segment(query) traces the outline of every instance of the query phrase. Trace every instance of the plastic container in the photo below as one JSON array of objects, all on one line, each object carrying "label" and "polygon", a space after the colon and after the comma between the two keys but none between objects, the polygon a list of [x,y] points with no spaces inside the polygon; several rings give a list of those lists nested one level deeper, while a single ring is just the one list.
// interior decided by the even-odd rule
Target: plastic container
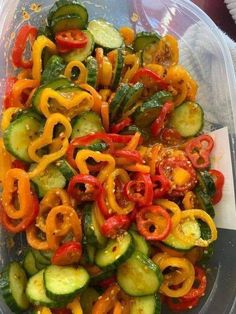
[{"label": "plastic container", "polygon": [[[206,114],[206,130],[215,129],[228,125],[230,136],[233,167],[236,170],[236,146],[235,142],[236,124],[236,108],[235,104],[236,94],[236,82],[230,53],[220,33],[215,25],[202,11],[189,1],[185,0],[160,0],[156,1],[150,0],[93,0],[80,1],[85,4],[89,11],[91,18],[102,17],[112,22],[118,27],[122,25],[132,25],[137,30],[156,30],[162,34],[172,33],[179,39],[181,62],[192,74],[199,84],[199,101],[202,105]],[[226,230],[219,230],[219,238],[215,246],[215,253],[209,265],[209,281],[207,293],[197,308],[189,313],[208,314],[236,313],[235,299],[236,293],[236,231]],[[23,10],[30,14],[30,23],[39,26],[44,24],[47,12],[54,2],[53,0],[0,0],[0,74],[1,84],[0,93],[3,97],[5,77],[14,73],[9,58],[9,53],[12,46],[14,35],[22,24],[28,22],[23,19]],[[0,269],[8,262],[21,254],[23,239],[17,239],[15,247],[9,248],[9,235],[1,231],[0,256]],[[41,12],[33,12],[29,6],[35,2],[42,5]],[[0,312],[5,314],[9,312],[2,301],[0,305]],[[130,19],[133,13],[138,13],[138,21],[134,24]],[[169,313],[165,308],[162,313]]]}]

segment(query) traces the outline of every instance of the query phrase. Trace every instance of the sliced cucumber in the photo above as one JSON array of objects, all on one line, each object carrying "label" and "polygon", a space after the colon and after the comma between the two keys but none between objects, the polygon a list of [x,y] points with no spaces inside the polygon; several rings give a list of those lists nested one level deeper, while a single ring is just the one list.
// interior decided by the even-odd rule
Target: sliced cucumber
[{"label": "sliced cucumber", "polygon": [[90,203],[86,204],[83,211],[84,215],[84,222],[83,227],[84,225],[84,231],[86,238],[87,243],[91,245],[95,245],[97,247],[103,247],[106,243],[106,239],[101,233],[100,229],[95,213],[95,206],[97,206],[93,203]]},{"label": "sliced cucumber", "polygon": [[120,236],[119,236],[115,239],[110,239],[105,247],[101,249],[97,250],[95,257],[95,262],[97,266],[103,269],[114,269],[119,265],[125,261],[130,257],[134,250],[134,245],[132,236],[127,232],[126,233]]},{"label": "sliced cucumber", "polygon": [[58,79],[40,87],[36,90],[33,96],[32,101],[32,105],[35,110],[40,113],[41,113],[39,106],[42,93],[45,88],[51,88],[55,90],[58,90],[59,88],[66,87],[70,87],[72,84],[68,79],[64,78],[58,78]]},{"label": "sliced cucumber", "polygon": [[194,246],[190,244],[185,242],[180,239],[176,237],[171,233],[170,233],[168,237],[164,240],[163,239],[163,244],[175,250],[182,251],[188,251],[192,249],[193,247]]},{"label": "sliced cucumber", "polygon": [[119,32],[115,29],[113,25],[104,20],[99,19],[101,20],[94,20],[90,21],[88,25],[88,29],[92,34],[94,37],[95,42],[97,45],[110,50],[118,48],[122,46],[123,44],[123,40]]},{"label": "sliced cucumber", "polygon": [[210,196],[206,193],[198,186],[199,187],[195,188],[194,192],[197,198],[197,202],[199,203],[200,208],[207,212],[213,219],[215,216],[215,212]]},{"label": "sliced cucumber", "polygon": [[91,314],[92,312],[93,307],[94,303],[98,300],[99,296],[99,293],[93,288],[89,287],[81,294],[80,298],[81,306],[83,310],[83,314]]},{"label": "sliced cucumber", "polygon": [[181,136],[186,137],[190,137],[195,136],[202,130],[204,123],[204,112],[200,105],[196,103],[192,102],[185,102],[179,106],[172,112],[169,123],[171,127],[175,129],[179,132]]},{"label": "sliced cucumber", "polygon": [[35,257],[34,256],[31,250],[29,250],[26,254],[24,258],[23,265],[24,268],[29,276],[32,276],[38,272],[39,270],[36,265]]},{"label": "sliced cucumber", "polygon": [[141,32],[137,34],[133,44],[133,46],[136,52],[141,51],[139,50],[144,50],[145,47],[150,44],[153,43],[159,42],[161,37],[157,33],[153,32]]},{"label": "sliced cucumber", "polygon": [[123,69],[124,64],[124,60],[123,51],[122,49],[117,49],[116,52],[115,57],[115,61],[113,74],[112,83],[112,89],[115,90],[116,90],[120,82]]},{"label": "sliced cucumber", "polygon": [[71,134],[72,139],[77,137],[81,137],[87,135],[99,132],[104,132],[104,129],[102,123],[101,118],[97,113],[90,111],[92,112],[86,112],[82,114],[73,121],[73,123],[72,136]]},{"label": "sliced cucumber", "polygon": [[82,6],[80,1],[76,0],[58,0],[54,5],[49,12],[48,18],[48,22],[50,26],[54,18],[75,14],[79,16],[83,22],[83,29],[86,28],[88,21],[88,14],[87,9],[83,6]]},{"label": "sliced cucumber", "polygon": [[14,313],[21,313],[27,310],[30,305],[25,293],[27,282],[27,278],[26,274],[24,270],[19,263],[15,262],[9,264],[5,270],[1,274],[0,281],[0,285],[1,293],[6,303],[9,307]]},{"label": "sliced cucumber", "polygon": [[43,305],[41,306],[46,306],[50,308],[54,308],[61,307],[63,306],[63,302],[56,302],[47,297],[44,282],[44,272],[45,270],[43,269],[29,279],[26,290],[26,294],[30,302],[35,305],[38,306]]},{"label": "sliced cucumber", "polygon": [[65,159],[60,159],[62,160],[57,161],[55,165],[59,170],[65,178],[67,181],[67,182],[71,180],[71,178],[77,174],[77,173],[69,164]]},{"label": "sliced cucumber", "polygon": [[206,248],[204,248],[202,256],[200,261],[198,262],[202,265],[205,266],[209,261],[212,257],[214,252],[214,244],[212,243]]},{"label": "sliced cucumber", "polygon": [[32,252],[36,262],[38,262],[44,265],[45,267],[51,264],[50,259],[49,259],[42,254],[41,251],[40,251],[33,249]]},{"label": "sliced cucumber", "polygon": [[158,295],[149,295],[151,296],[136,297],[132,299],[131,305],[130,314],[161,314],[161,303],[160,296]]},{"label": "sliced cucumber", "polygon": [[158,50],[159,41],[156,42],[150,43],[144,47],[144,48],[141,54],[142,65],[144,66],[148,64],[154,63],[154,64],[158,62],[155,60],[156,56],[157,48]]},{"label": "sliced cucumber", "polygon": [[4,144],[6,148],[12,155],[21,160],[27,162],[32,162],[28,154],[28,148],[31,142],[39,136],[43,126],[43,121],[41,117],[36,113],[32,111],[28,111],[23,114],[19,115],[17,119],[10,123],[9,127],[4,131],[3,136]]},{"label": "sliced cucumber", "polygon": [[144,254],[138,251],[136,251],[126,262],[118,267],[117,276],[117,280],[120,287],[128,294],[132,296],[143,296],[150,295],[156,293],[159,289],[163,279],[162,273],[158,266],[150,259]]},{"label": "sliced cucumber", "polygon": [[51,25],[50,24],[53,33],[56,34],[56,33],[68,30],[75,29],[79,29],[81,30],[85,28],[85,24],[83,20],[84,19],[81,19],[80,15],[76,14],[69,14],[71,15],[59,16],[57,17],[52,20]]},{"label": "sliced cucumber", "polygon": [[211,197],[215,194],[216,190],[215,184],[213,179],[211,175],[210,175],[208,171],[204,170],[202,171],[197,171],[197,175],[198,183],[201,189],[202,190],[206,193]]},{"label": "sliced cucumber", "polygon": [[[32,181],[39,197],[42,198],[46,193],[52,189],[56,188],[60,188],[63,189],[66,185],[66,180],[65,178],[56,166],[52,165],[49,165],[44,172],[39,175],[32,178]],[[30,168],[30,172],[34,169],[35,165],[34,163]]]},{"label": "sliced cucumber", "polygon": [[136,231],[130,230],[130,232],[133,238],[135,247],[135,250],[139,251],[148,256],[149,256],[150,252],[150,247],[149,245],[143,236],[139,235]]},{"label": "sliced cucumber", "polygon": [[110,105],[110,116],[111,122],[114,122],[114,120],[118,120],[119,119],[122,108],[122,104],[130,88],[131,87],[127,84],[121,84],[116,92],[116,93]]},{"label": "sliced cucumber", "polygon": [[136,85],[131,86],[123,102],[123,114],[124,114],[132,109],[132,108],[136,103],[141,96],[144,89],[144,85],[143,84],[138,82],[138,83],[134,84]]},{"label": "sliced cucumber", "polygon": [[153,121],[157,118],[161,109],[163,105],[166,101],[172,100],[172,95],[170,92],[164,91],[160,91],[153,95],[150,99],[145,102],[139,107],[136,110],[133,115],[134,121],[135,119],[135,124],[139,127],[146,127],[150,126]]},{"label": "sliced cucumber", "polygon": [[88,72],[87,79],[87,83],[91,86],[95,88],[97,87],[98,77],[98,65],[97,60],[93,57],[91,56],[87,58],[86,63]]},{"label": "sliced cucumber", "polygon": [[92,34],[87,30],[85,31],[83,31],[87,38],[88,38],[88,42],[86,46],[83,48],[74,49],[74,50],[68,53],[64,54],[63,55],[64,60],[68,63],[72,61],[80,61],[82,62],[86,60],[88,56],[90,56],[92,53],[94,49],[94,39]]},{"label": "sliced cucumber", "polygon": [[78,295],[78,293],[85,289],[90,279],[89,275],[86,270],[82,267],[77,268],[73,267],[51,265],[45,269],[44,276],[45,287],[47,296],[54,300],[69,302],[74,299],[74,297]]},{"label": "sliced cucumber", "polygon": [[48,61],[42,74],[41,83],[43,84],[47,84],[52,81],[54,81],[62,74],[63,74],[65,68],[65,64],[64,61],[60,56],[54,55]]},{"label": "sliced cucumber", "polygon": [[86,250],[88,258],[88,263],[90,264],[94,264],[95,255],[96,251],[95,247],[89,244],[86,245]]}]

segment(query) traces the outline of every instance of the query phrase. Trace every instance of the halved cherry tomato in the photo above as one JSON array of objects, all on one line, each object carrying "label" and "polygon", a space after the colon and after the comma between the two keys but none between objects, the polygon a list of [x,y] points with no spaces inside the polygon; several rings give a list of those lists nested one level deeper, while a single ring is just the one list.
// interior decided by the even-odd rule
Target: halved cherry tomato
[{"label": "halved cherry tomato", "polygon": [[188,157],[191,161],[193,165],[194,168],[199,169],[204,169],[209,167],[210,163],[210,154],[214,146],[214,142],[211,136],[206,134],[198,136],[198,137],[191,140],[187,143],[185,147],[185,151]]},{"label": "halved cherry tomato", "polygon": [[111,126],[111,132],[113,133],[117,133],[121,132],[124,128],[129,126],[133,123],[132,122],[131,118],[128,117],[121,120],[121,121],[116,124]]},{"label": "halved cherry tomato", "polygon": [[54,254],[51,260],[52,264],[62,266],[71,265],[75,263],[78,263],[81,257],[82,253],[82,247],[80,243],[79,242],[71,241],[72,242],[68,242],[59,247]]},{"label": "halved cherry tomato", "polygon": [[6,84],[4,100],[4,109],[7,109],[14,106],[13,101],[12,93],[12,89],[14,85],[17,80],[17,78],[13,77],[8,77],[6,80]]},{"label": "halved cherry tomato", "polygon": [[172,128],[163,128],[160,133],[160,138],[162,143],[170,145],[175,145],[179,144],[183,142],[183,139],[178,131]]},{"label": "halved cherry tomato", "polygon": [[130,224],[130,220],[128,215],[114,215],[106,220],[102,226],[101,229],[102,234],[106,237],[111,238],[115,237],[120,233],[121,233],[129,228]]},{"label": "halved cherry tomato", "polygon": [[24,56],[23,55],[25,51],[28,39],[30,39],[29,40],[32,46],[36,38],[38,32],[36,28],[30,25],[24,25],[19,31],[16,38],[13,49],[12,53],[12,57],[13,65],[19,68],[23,68],[27,69],[32,67],[33,63],[32,60],[24,60]]},{"label": "halved cherry tomato", "polygon": [[169,192],[171,185],[169,180],[163,175],[154,175],[156,176],[152,176],[153,187],[154,191],[154,198],[160,198],[167,194]]},{"label": "halved cherry tomato", "polygon": [[55,37],[56,43],[60,48],[69,49],[82,48],[86,46],[88,41],[88,39],[84,32],[80,31],[82,30],[73,29],[72,30],[68,30],[57,33]]},{"label": "halved cherry tomato", "polygon": [[176,298],[166,297],[165,299],[168,306],[170,310],[176,312],[180,312],[184,311],[189,310],[197,306],[199,302],[200,298],[196,298],[191,300],[185,301],[187,300],[183,300],[183,298]]},{"label": "halved cherry tomato", "polygon": [[135,74],[131,81],[132,84],[134,84],[138,82],[142,82],[144,85],[144,86],[149,88],[158,84],[161,90],[167,89],[168,88],[168,84],[157,74],[151,70],[147,68],[140,68]]},{"label": "halved cherry tomato", "polygon": [[216,191],[213,197],[212,196],[212,201],[213,205],[214,205],[220,202],[221,198],[222,199],[224,182],[224,175],[219,171],[214,169],[210,169],[212,170],[209,170],[210,175],[212,176],[215,184],[216,190]]},{"label": "halved cherry tomato", "polygon": [[197,288],[193,287],[191,289],[186,295],[181,298],[185,301],[193,300],[197,298],[199,298],[203,296],[205,292],[207,284],[207,280],[205,271],[204,269],[199,267],[200,266],[195,266],[195,283],[193,284],[198,284],[198,286]]},{"label": "halved cherry tomato", "polygon": [[153,205],[153,206],[144,207],[137,213],[136,218],[137,226],[138,230],[147,240],[154,241],[160,241],[166,238],[170,232],[171,228],[171,218],[167,211],[163,208],[162,207],[157,205]]},{"label": "halved cherry tomato", "polygon": [[151,128],[152,135],[155,137],[159,135],[161,131],[164,127],[165,122],[168,114],[174,109],[174,106],[172,102],[166,102],[163,106],[161,110],[159,115],[156,120],[152,123]]}]

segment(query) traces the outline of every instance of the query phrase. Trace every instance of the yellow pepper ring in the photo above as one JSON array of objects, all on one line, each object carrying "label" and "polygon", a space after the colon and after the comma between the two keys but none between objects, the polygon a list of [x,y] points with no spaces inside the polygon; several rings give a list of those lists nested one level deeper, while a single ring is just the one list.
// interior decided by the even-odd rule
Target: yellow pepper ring
[{"label": "yellow pepper ring", "polygon": [[12,107],[7,109],[3,112],[1,124],[1,126],[2,131],[5,131],[8,127],[10,124],[14,114],[15,114],[21,109],[16,107]]},{"label": "yellow pepper ring", "polygon": [[26,233],[27,243],[33,248],[37,250],[49,250],[49,246],[47,240],[42,240],[42,239],[38,237],[39,231],[36,225],[32,224],[31,226],[26,229]]},{"label": "yellow pepper ring", "polygon": [[159,205],[163,207],[168,210],[170,210],[173,214],[172,218],[171,216],[172,224],[172,229],[174,229],[179,223],[181,219],[181,211],[179,207],[176,203],[172,202],[167,199],[159,199],[155,202]]},{"label": "yellow pepper ring", "polygon": [[72,302],[67,305],[67,308],[71,310],[72,314],[83,314],[83,312],[80,302],[79,298],[75,298]]},{"label": "yellow pepper ring", "polygon": [[179,225],[173,230],[173,234],[182,240],[187,243],[191,243],[196,246],[203,247],[208,247],[210,243],[211,243],[217,239],[217,230],[214,222],[212,218],[204,211],[200,209],[189,209],[191,210],[186,210],[181,212],[181,220],[185,220],[188,219],[192,220],[199,219],[206,223],[209,227],[211,231],[211,238],[208,240],[203,240],[202,238],[198,239],[196,239],[194,243],[193,243],[192,239],[186,237],[181,230],[180,225],[181,227],[181,221]]},{"label": "yellow pepper ring", "polygon": [[103,57],[102,69],[101,74],[100,80],[100,84],[107,87],[108,86],[110,85],[112,78],[113,73],[112,64],[108,59],[107,57]]},{"label": "yellow pepper ring", "polygon": [[115,170],[109,175],[106,186],[107,195],[110,206],[113,211],[119,214],[123,214],[125,215],[129,213],[134,209],[134,205],[136,205],[132,202],[128,202],[127,206],[123,207],[122,207],[117,203],[114,191],[115,189],[115,180],[118,176],[124,184],[128,183],[130,180],[130,178],[127,172],[123,169],[118,168],[118,169]]},{"label": "yellow pepper ring", "polygon": [[111,155],[107,154],[103,154],[97,151],[93,151],[85,149],[83,149],[78,152],[76,156],[76,164],[81,174],[89,174],[89,170],[86,162],[88,158],[93,158],[97,163],[100,162],[107,162],[107,164],[99,173],[97,177],[102,183],[106,180],[109,175],[114,171],[115,167],[115,161],[113,157]]},{"label": "yellow pepper ring", "polygon": [[68,63],[65,69],[64,74],[69,80],[71,80],[72,72],[73,68],[77,68],[81,71],[80,72],[78,79],[75,82],[75,84],[81,84],[86,83],[87,79],[88,70],[87,69],[82,62],[78,61],[72,61]]},{"label": "yellow pepper ring", "polygon": [[129,67],[125,74],[123,79],[123,83],[127,83],[130,82],[133,77],[139,68],[140,64],[140,60],[138,56],[134,54],[126,55],[124,61],[125,65],[130,65],[131,67],[130,69]]}]

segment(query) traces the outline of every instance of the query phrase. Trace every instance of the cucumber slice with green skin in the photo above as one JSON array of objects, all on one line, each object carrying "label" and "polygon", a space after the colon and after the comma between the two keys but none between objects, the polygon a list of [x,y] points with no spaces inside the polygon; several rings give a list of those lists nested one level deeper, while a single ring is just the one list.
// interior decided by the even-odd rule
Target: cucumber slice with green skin
[{"label": "cucumber slice with green skin", "polygon": [[80,15],[76,14],[69,14],[71,15],[59,16],[57,17],[52,20],[51,25],[50,24],[53,33],[56,34],[60,32],[75,29],[79,29],[81,30],[85,28],[85,24]]},{"label": "cucumber slice with green skin", "polygon": [[26,289],[26,294],[29,301],[33,304],[37,306],[45,306],[51,308],[57,308],[64,307],[62,306],[66,304],[62,302],[58,302],[51,300],[48,296],[47,298],[44,282],[44,272],[45,270],[43,269],[29,279]]},{"label": "cucumber slice with green skin", "polygon": [[138,83],[134,84],[136,85],[131,86],[123,102],[123,114],[124,114],[132,109],[132,108],[141,96],[144,89],[144,85],[143,84],[138,82]]},{"label": "cucumber slice with green skin", "polygon": [[151,296],[136,297],[132,299],[131,305],[130,314],[138,314],[136,313],[145,314],[161,314],[161,303],[160,296],[158,295],[149,295]]},{"label": "cucumber slice with green skin", "polygon": [[153,95],[150,99],[145,102],[139,107],[136,110],[133,115],[134,121],[135,119],[135,124],[139,127],[147,127],[151,125],[158,116],[162,107],[163,106],[165,102],[172,100],[172,95],[170,92],[164,91],[160,91]]},{"label": "cucumber slice with green skin", "polygon": [[139,235],[136,231],[131,230],[128,232],[130,232],[132,236],[134,241],[135,249],[136,250],[141,252],[147,256],[151,255],[150,254],[150,246],[147,242],[143,236]]},{"label": "cucumber slice with green skin", "polygon": [[[63,189],[66,185],[66,179],[55,165],[49,165],[40,175],[36,176],[32,179],[30,180],[33,182],[36,192],[41,199],[46,193],[52,189],[57,188],[59,188]],[[34,163],[30,168],[30,172],[34,169],[35,165]]]},{"label": "cucumber slice with green skin", "polygon": [[123,102],[127,94],[130,89],[130,86],[127,84],[121,84],[116,92],[116,93],[110,105],[110,116],[111,122],[114,122],[115,120],[119,120]]},{"label": "cucumber slice with green skin", "polygon": [[70,181],[72,177],[74,177],[77,173],[69,164],[65,159],[63,159],[58,161],[57,161],[55,165],[59,170],[65,178],[67,181],[68,182]]},{"label": "cucumber slice with green skin", "polygon": [[91,283],[89,283],[93,286],[95,286],[99,284],[102,280],[107,279],[115,275],[114,270],[102,270],[101,272],[95,275],[91,276]]},{"label": "cucumber slice with green skin", "polygon": [[178,251],[187,251],[191,250],[194,246],[185,242],[180,239],[176,237],[175,237],[171,232],[168,237],[164,240],[162,241],[164,245]]},{"label": "cucumber slice with green skin", "polygon": [[54,55],[48,61],[44,70],[42,74],[41,83],[43,84],[47,84],[52,81],[55,81],[60,75],[64,73],[65,65],[64,61],[60,56]]},{"label": "cucumber slice with green skin", "polygon": [[30,111],[20,115],[17,119],[10,123],[9,127],[4,131],[3,136],[4,144],[6,148],[12,155],[18,159],[28,163],[32,162],[28,154],[28,148],[31,142],[40,136],[40,132],[43,126],[43,121],[41,117],[36,113]]},{"label": "cucumber slice with green skin", "polygon": [[81,5],[80,1],[76,0],[58,0],[51,9],[48,16],[48,22],[50,26],[53,20],[54,19],[58,17],[65,16],[73,14],[79,15],[82,20],[84,24],[84,28],[86,28],[88,21],[88,14],[87,9],[83,6]]},{"label": "cucumber slice with green skin", "polygon": [[40,99],[43,91],[45,88],[51,88],[55,90],[57,90],[60,88],[65,87],[69,87],[73,84],[70,81],[65,78],[60,78],[45,85],[43,85],[36,90],[33,96],[32,101],[32,105],[35,110],[40,113],[41,113],[41,111],[39,107],[40,103]]},{"label": "cucumber slice with green skin", "polygon": [[161,38],[161,36],[154,32],[141,32],[137,34],[133,44],[134,50],[137,52],[141,50],[144,50],[145,47],[150,44],[153,43],[159,42]]},{"label": "cucumber slice with green skin", "polygon": [[117,29],[115,29],[113,25],[104,20],[99,19],[101,20],[94,20],[90,21],[88,25],[88,29],[92,34],[94,37],[95,43],[99,46],[108,50],[119,48],[123,45],[123,40],[120,34]]},{"label": "cucumber slice with green skin", "polygon": [[62,55],[62,56],[67,63],[68,63],[72,61],[80,61],[82,62],[86,60],[88,56],[89,56],[93,53],[95,42],[94,44],[94,39],[92,34],[87,30],[82,32],[86,35],[87,39],[88,37],[88,42],[86,46],[83,48],[74,49],[74,50],[68,53]]},{"label": "cucumber slice with green skin", "polygon": [[88,84],[94,88],[98,87],[97,86],[98,78],[98,65],[97,60],[93,57],[91,56],[87,58],[86,63],[88,72],[87,79],[87,84]]},{"label": "cucumber slice with green skin", "polygon": [[88,263],[90,264],[94,264],[95,254],[96,250],[95,247],[89,244],[88,245],[87,243],[86,248],[88,259]]},{"label": "cucumber slice with green skin", "polygon": [[214,244],[212,243],[206,248],[204,248],[203,253],[203,254],[200,261],[199,260],[200,265],[205,266],[209,261],[212,257],[214,253]]},{"label": "cucumber slice with green skin", "polygon": [[84,213],[83,220],[83,225],[85,237],[88,244],[93,245],[97,247],[102,247],[107,244],[106,243],[107,239],[101,234],[100,228],[96,219],[95,212],[95,204],[93,203],[87,203],[84,208],[83,213]]},{"label": "cucumber slice with green skin", "polygon": [[89,287],[81,294],[80,299],[80,301],[83,312],[83,314],[91,314],[92,312],[93,306],[98,299],[99,297],[99,293],[93,288]]},{"label": "cucumber slice with green skin", "polygon": [[49,26],[46,25],[46,26],[39,27],[37,37],[42,36],[42,35],[52,40],[54,39],[53,36],[53,35]]},{"label": "cucumber slice with green skin", "polygon": [[195,188],[194,192],[197,198],[197,202],[199,203],[201,209],[203,209],[205,211],[213,218],[215,217],[215,212],[210,196],[206,193],[199,187],[199,186]]},{"label": "cucumber slice with green skin", "polygon": [[36,262],[38,262],[46,267],[47,266],[51,264],[50,259],[46,258],[40,251],[33,249],[32,252]]},{"label": "cucumber slice with green skin", "polygon": [[205,170],[201,171],[197,171],[197,175],[198,183],[201,189],[202,190],[206,193],[211,197],[215,194],[216,190],[215,184],[213,179],[209,172]]},{"label": "cucumber slice with green skin", "polygon": [[39,270],[36,265],[35,257],[34,256],[31,250],[29,250],[26,254],[24,258],[23,265],[24,268],[29,276],[32,276],[38,272]]},{"label": "cucumber slice with green skin", "polygon": [[117,280],[119,285],[125,292],[131,296],[145,296],[150,295],[156,293],[159,289],[161,285],[163,280],[163,276],[161,271],[159,267],[150,259],[144,254],[136,250],[131,257],[123,264],[118,267],[117,274]]},{"label": "cucumber slice with green skin", "polygon": [[120,82],[123,69],[124,64],[124,60],[123,51],[122,49],[118,49],[116,50],[115,61],[113,74],[112,83],[112,89],[115,90],[116,90]]},{"label": "cucumber slice with green skin", "polygon": [[103,269],[111,270],[116,268],[118,266],[124,262],[131,256],[134,251],[134,245],[132,235],[127,232],[120,236],[119,236],[115,239],[110,239],[105,247],[101,249],[97,250],[95,257],[95,262],[97,266]]},{"label": "cucumber slice with green skin", "polygon": [[196,103],[192,102],[186,102],[175,108],[175,109],[172,113],[170,119],[170,123],[169,121],[170,126],[178,131],[182,137],[190,137],[195,136],[202,130],[204,123],[204,112],[200,105]]},{"label": "cucumber slice with green skin", "polygon": [[0,281],[0,285],[1,293],[6,303],[9,307],[14,313],[21,313],[27,310],[30,305],[25,293],[27,282],[27,278],[26,274],[24,270],[19,263],[15,262],[9,264],[6,268],[1,274]]},{"label": "cucumber slice with green skin", "polygon": [[74,268],[76,267],[71,267],[51,265],[45,269],[44,276],[44,280],[46,292],[47,296],[56,301],[70,302],[72,300],[84,289],[85,289],[88,284],[90,277],[86,270],[82,267]]}]

